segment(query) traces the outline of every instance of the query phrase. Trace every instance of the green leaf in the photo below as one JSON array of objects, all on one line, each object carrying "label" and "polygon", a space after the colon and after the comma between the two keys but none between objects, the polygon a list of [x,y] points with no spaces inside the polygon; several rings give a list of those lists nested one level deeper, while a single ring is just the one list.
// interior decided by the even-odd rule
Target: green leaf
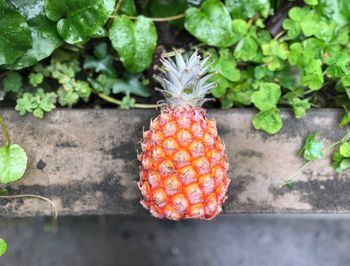
[{"label": "green leaf", "polygon": [[37,89],[36,93],[34,94],[28,93],[24,93],[21,97],[17,99],[16,103],[17,103],[15,108],[19,113],[20,115],[24,115],[28,113],[33,113],[34,116],[38,118],[43,118],[44,112],[48,112],[52,111],[55,107],[56,99],[56,94],[53,92],[49,93],[45,93],[43,89]]},{"label": "green leaf", "polygon": [[284,29],[288,31],[287,33],[289,38],[294,39],[296,39],[299,35],[301,32],[301,28],[300,23],[299,23],[287,18],[287,19],[284,20],[282,25]]},{"label": "green leaf", "polygon": [[127,95],[128,97],[131,93],[132,94],[143,97],[148,97],[152,95],[151,91],[148,87],[144,86],[140,80],[140,76],[136,75],[124,75],[124,80],[118,79],[113,85],[113,89],[112,89],[114,94],[123,93]]},{"label": "green leaf", "polygon": [[316,140],[317,134],[318,133],[312,133],[314,134],[309,134],[306,138],[304,142],[304,144],[300,151],[300,154],[302,154],[305,160],[309,161],[312,160],[319,159],[323,157],[323,150],[322,152],[323,145],[321,141]]},{"label": "green leaf", "polygon": [[7,184],[15,181],[19,179],[23,176],[26,169],[27,163],[27,156],[25,151],[17,144],[14,144],[9,147],[0,147],[0,183]]},{"label": "green leaf", "polygon": [[350,121],[350,113],[348,110],[348,113],[347,111],[339,124],[340,128],[341,127],[349,123]]},{"label": "green leaf", "polygon": [[302,44],[298,42],[297,42],[290,45],[290,52],[288,58],[288,60],[291,65],[302,66],[303,64],[303,57],[302,59],[303,49]]},{"label": "green leaf", "polygon": [[232,96],[232,101],[234,101],[238,105],[242,105],[246,106],[251,105],[252,101],[251,102],[252,95],[254,92],[250,82],[246,81],[242,83],[239,83],[231,88]]},{"label": "green leaf", "polygon": [[321,60],[312,60],[304,67],[301,80],[302,84],[308,87],[312,90],[318,90],[322,88],[324,81],[322,70],[322,64]]},{"label": "green leaf", "polygon": [[231,13],[232,17],[245,19],[250,18],[256,15],[260,15],[265,18],[269,15],[270,11],[270,1],[268,0],[247,0],[243,1],[231,0],[225,0],[225,4],[230,13]]},{"label": "green leaf", "polygon": [[63,0],[59,1],[55,0],[46,0],[45,5],[46,16],[51,20],[57,22],[57,29],[62,38],[68,43],[73,44],[86,41],[91,36],[102,30],[102,26],[106,23],[113,11],[115,4],[115,0]]},{"label": "green leaf", "polygon": [[156,29],[153,22],[149,19],[142,16],[138,16],[135,22],[129,20],[127,16],[122,15],[115,18],[109,32],[109,38],[111,39],[113,47],[116,49],[124,66],[129,72],[136,73],[141,72],[148,68],[152,61],[154,49],[155,49],[157,41],[157,36]]},{"label": "green leaf", "polygon": [[230,81],[235,82],[239,80],[240,78],[240,73],[239,69],[236,68],[236,64],[234,59],[232,55],[230,54],[228,50],[224,49],[221,52],[219,59],[217,63],[217,71],[224,77]]},{"label": "green leaf", "polygon": [[234,56],[238,59],[240,59],[244,61],[248,61],[253,60],[256,58],[258,50],[258,45],[254,39],[254,38],[250,36],[247,36],[245,37],[239,41],[235,48],[234,52]]},{"label": "green leaf", "polygon": [[344,142],[346,143],[342,143],[339,147],[339,151],[342,156],[348,158],[350,157],[350,143],[348,142]]},{"label": "green leaf", "polygon": [[185,12],[188,7],[188,4],[186,0],[150,0],[149,6],[151,13],[154,17],[167,17],[177,15]]},{"label": "green leaf", "polygon": [[62,41],[56,29],[56,24],[48,19],[45,15],[44,10],[44,6],[45,0],[24,1],[22,0],[10,0],[13,4],[26,20],[28,24],[30,29],[33,42],[31,49],[27,50],[25,54],[16,60],[13,64],[6,66],[7,69],[21,69],[32,65],[51,55],[54,50],[62,43]]},{"label": "green leaf", "polygon": [[262,130],[271,135],[275,134],[276,133],[282,128],[283,124],[282,120],[280,116],[279,110],[275,108],[269,110],[260,112],[255,116],[253,120],[253,124],[254,128]]},{"label": "green leaf", "polygon": [[291,104],[293,108],[294,112],[296,118],[299,119],[305,116],[307,110],[311,108],[311,106],[308,100],[306,99],[300,100],[302,99],[297,98],[293,98]]},{"label": "green leaf", "polygon": [[189,32],[199,40],[204,43],[212,46],[221,47],[226,47],[230,46],[237,41],[237,39],[233,31],[233,25],[232,20],[229,13],[223,3],[218,0],[207,0],[198,8],[193,7],[186,10],[185,17],[185,29]]},{"label": "green leaf", "polygon": [[59,88],[57,92],[58,96],[58,101],[62,106],[66,106],[70,107],[77,103],[81,97],[84,101],[88,101],[91,94],[92,90],[88,83],[84,81],[78,80],[71,80],[71,81],[64,84]]},{"label": "green leaf", "polygon": [[0,256],[3,256],[7,251],[7,243],[2,239],[0,239]]},{"label": "green leaf", "polygon": [[294,7],[290,9],[288,13],[289,17],[294,21],[301,22],[304,18],[305,16],[309,14],[310,11],[309,8],[306,8]]},{"label": "green leaf", "polygon": [[100,92],[107,95],[110,95],[112,89],[114,84],[117,80],[116,78],[108,76],[104,74],[100,74],[96,79],[88,78],[88,80],[92,87],[93,88],[98,92]]},{"label": "green leaf", "polygon": [[320,13],[327,17],[332,21],[336,22],[339,26],[343,26],[347,24],[348,24],[350,17],[350,8],[348,0],[319,0],[318,3],[319,1],[318,9]]},{"label": "green leaf", "polygon": [[121,109],[129,109],[134,107],[135,105],[135,101],[136,103],[135,99],[127,95],[123,97],[122,102],[120,106]]},{"label": "green leaf", "polygon": [[255,106],[262,111],[267,111],[275,107],[276,107],[281,95],[281,90],[279,85],[274,83],[262,82],[261,81],[259,88],[259,90],[253,93],[251,97],[251,99]]},{"label": "green leaf", "polygon": [[120,8],[118,12],[120,14],[124,14],[128,16],[136,16],[137,14],[136,8],[134,0],[123,0],[121,6],[120,4]]},{"label": "green leaf", "polygon": [[12,71],[10,71],[6,73],[4,78],[2,81],[2,86],[5,92],[9,92],[18,93],[22,87],[22,78],[20,74],[16,72]]},{"label": "green leaf", "polygon": [[24,55],[26,51],[32,47],[32,38],[30,29],[24,17],[11,6],[6,3],[8,2],[4,0],[0,0],[0,61],[0,65],[8,64],[12,64],[19,58]]},{"label": "green leaf", "polygon": [[44,75],[41,73],[37,73],[31,72],[33,73],[30,73],[28,77],[29,81],[30,84],[34,87],[36,87],[42,83],[44,79]]},{"label": "green leaf", "polygon": [[85,59],[83,66],[84,69],[91,69],[95,70],[96,73],[104,73],[110,76],[116,77],[118,75],[117,74],[114,68],[113,63],[114,57],[108,53],[108,49],[107,44],[103,42],[96,45],[94,49],[93,56],[88,55]]},{"label": "green leaf", "polygon": [[216,87],[214,87],[211,91],[211,93],[214,97],[219,98],[225,95],[226,92],[229,86],[229,83],[226,78],[225,78],[219,74],[218,74],[213,77],[213,81],[217,82],[216,83]]},{"label": "green leaf", "polygon": [[261,46],[263,55],[268,56],[275,56],[283,60],[286,60],[288,56],[289,52],[287,44],[283,42],[279,42],[276,40],[271,40],[271,41],[267,43],[263,43]]},{"label": "green leaf", "polygon": [[320,20],[320,16],[319,18],[318,14],[313,13],[309,13],[309,14],[305,16],[301,22],[301,29],[305,36],[308,36],[315,35],[320,28],[319,26]]},{"label": "green leaf", "polygon": [[337,170],[340,172],[345,170],[349,168],[350,168],[350,159],[343,159],[340,163],[339,168]]},{"label": "green leaf", "polygon": [[312,6],[316,6],[318,4],[318,0],[305,0],[305,3]]}]

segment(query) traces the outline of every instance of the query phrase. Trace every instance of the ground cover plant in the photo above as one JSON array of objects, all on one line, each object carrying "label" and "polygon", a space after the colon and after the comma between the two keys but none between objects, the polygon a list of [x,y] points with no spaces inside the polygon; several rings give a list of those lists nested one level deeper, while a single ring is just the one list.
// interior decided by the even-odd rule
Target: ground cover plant
[{"label": "ground cover plant", "polygon": [[[212,101],[205,102],[205,107],[223,108],[252,107],[258,111],[252,121],[253,127],[268,134],[276,134],[284,127],[280,112],[281,107],[291,107],[296,119],[302,119],[310,108],[337,107],[344,109],[344,115],[338,126],[346,126],[350,121],[349,31],[350,7],[345,0],[307,0],[303,1],[265,0],[238,1],[234,0],[148,0],[144,1],[130,0],[63,0],[58,2],[53,0],[0,0],[0,107],[13,107],[21,115],[32,115],[40,119],[57,107],[80,107],[93,108],[117,106],[124,109],[137,108],[155,108],[162,96],[154,88],[158,86],[152,77],[163,69],[159,60],[162,55],[174,56],[173,47],[186,56],[196,50],[204,57],[210,56],[208,70],[217,86],[211,92]],[[330,150],[319,142],[320,136],[313,132],[306,140],[301,153],[308,163],[322,157]],[[333,166],[337,173],[350,167],[348,135],[329,147],[338,149],[333,156]]]}]

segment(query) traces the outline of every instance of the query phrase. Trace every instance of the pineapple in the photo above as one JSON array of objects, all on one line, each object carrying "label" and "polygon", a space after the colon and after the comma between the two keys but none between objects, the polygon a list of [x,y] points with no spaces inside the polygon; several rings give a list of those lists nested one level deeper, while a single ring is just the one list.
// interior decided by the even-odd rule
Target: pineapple
[{"label": "pineapple", "polygon": [[154,217],[175,220],[193,218],[211,220],[222,210],[221,206],[227,198],[226,194],[230,180],[227,175],[228,163],[224,150],[224,146],[218,134],[215,121],[207,119],[205,111],[201,106],[207,93],[216,85],[208,81],[212,75],[207,75],[206,57],[203,61],[195,51],[188,60],[184,60],[180,53],[175,51],[176,61],[163,58],[162,62],[166,70],[163,74],[167,77],[155,77],[163,88],[162,92],[166,99],[162,106],[160,115],[150,123],[150,129],[143,134],[142,151],[139,157],[141,163],[140,180],[138,184],[142,195],[141,203]]}]

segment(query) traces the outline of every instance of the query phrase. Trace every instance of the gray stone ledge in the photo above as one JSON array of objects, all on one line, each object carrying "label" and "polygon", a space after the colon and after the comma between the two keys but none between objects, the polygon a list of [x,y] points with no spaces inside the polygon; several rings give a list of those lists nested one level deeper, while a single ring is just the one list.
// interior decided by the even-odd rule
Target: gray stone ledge
[{"label": "gray stone ledge", "polygon": [[[136,155],[143,128],[148,128],[150,118],[157,116],[157,111],[133,110],[127,111],[110,109],[96,110],[69,110],[61,109],[49,114],[41,121],[32,117],[19,117],[17,113],[11,110],[2,110],[14,143],[18,143],[26,149],[29,157],[28,168],[24,178],[10,186],[11,194],[31,193],[45,196],[53,200],[58,208],[59,215],[118,214],[141,215],[147,213],[139,204],[140,195],[136,183],[138,179],[138,163]],[[249,109],[234,109],[230,110],[209,110],[208,117],[216,119],[221,137],[225,143],[230,163],[229,175],[232,180],[229,191],[229,197],[224,207],[224,213],[350,213],[350,175],[348,171],[338,175],[331,169],[329,157],[315,162],[295,178],[295,184],[291,189],[283,185],[287,177],[303,164],[303,160],[296,156],[306,135],[312,132],[319,131],[327,144],[338,139],[349,129],[339,129],[337,125],[342,115],[341,110],[331,109],[312,110],[307,113],[306,117],[300,120],[295,119],[289,110],[282,110],[284,125],[282,132],[274,136],[269,136],[252,128],[251,121],[256,111]],[[30,199],[0,200],[0,215],[13,217],[51,215],[52,211],[46,202]]]}]

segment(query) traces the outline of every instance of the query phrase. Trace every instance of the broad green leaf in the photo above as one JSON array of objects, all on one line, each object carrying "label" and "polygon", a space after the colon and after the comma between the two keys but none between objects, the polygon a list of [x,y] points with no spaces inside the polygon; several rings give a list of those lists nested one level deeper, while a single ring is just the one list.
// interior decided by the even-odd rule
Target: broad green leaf
[{"label": "broad green leaf", "polygon": [[254,104],[258,109],[262,111],[266,111],[276,107],[281,95],[281,90],[279,85],[274,83],[262,82],[261,83],[258,91],[256,91],[251,95],[251,99]]},{"label": "broad green leaf", "polygon": [[28,24],[30,29],[33,42],[31,49],[27,50],[25,54],[15,61],[13,64],[6,66],[6,68],[11,69],[19,69],[27,67],[32,65],[51,55],[54,50],[63,42],[58,34],[56,27],[56,24],[48,19],[45,15],[44,10],[44,6],[45,0],[35,0],[31,1],[15,0],[11,0],[12,3],[16,8],[23,16],[26,20]]},{"label": "broad green leaf", "polygon": [[144,86],[140,80],[140,76],[136,75],[124,75],[124,80],[120,79],[117,79],[115,83],[113,84],[113,88],[112,90],[114,94],[123,93],[129,96],[132,94],[143,97],[148,97],[152,95],[151,91],[148,87]]},{"label": "broad green leaf", "polygon": [[322,88],[324,81],[322,70],[321,65],[322,67],[322,62],[319,60],[312,60],[305,66],[303,72],[301,80],[302,84],[308,87],[313,90],[318,90]]},{"label": "broad green leaf", "polygon": [[340,154],[344,157],[348,157],[346,158],[350,157],[350,143],[348,142],[344,142],[346,143],[342,143],[339,148],[339,150]]},{"label": "broad green leaf", "polygon": [[7,243],[2,239],[0,239],[0,256],[3,256],[7,251]]},{"label": "broad green leaf", "polygon": [[68,43],[73,44],[86,41],[91,36],[102,30],[102,28],[107,21],[114,10],[115,0],[63,0],[59,1],[55,0],[46,0],[45,5],[46,16],[51,20],[57,22],[57,29],[62,38]]},{"label": "broad green leaf", "polygon": [[301,22],[301,28],[305,36],[308,36],[315,35],[316,32],[320,30],[319,24],[320,22],[320,18],[318,14],[313,13],[309,13],[309,14],[305,16]]},{"label": "broad green leaf", "polygon": [[185,29],[189,32],[199,40],[206,44],[213,46],[220,47],[226,47],[230,46],[237,41],[237,39],[234,33],[232,20],[229,13],[223,3],[218,0],[207,0],[198,8],[193,7],[186,10],[185,23]]},{"label": "broad green leaf", "polygon": [[99,72],[104,73],[110,76],[115,77],[117,76],[116,72],[114,68],[113,63],[114,57],[110,54],[108,53],[108,49],[107,44],[103,42],[96,45],[93,52],[93,56],[88,55],[85,59],[83,66],[84,69],[92,69],[96,71],[94,72],[101,73]]},{"label": "broad green leaf", "polygon": [[32,47],[32,38],[30,29],[24,17],[10,5],[4,0],[0,0],[0,65],[8,64],[12,64],[19,58],[24,55],[26,51]]},{"label": "broad green leaf", "polygon": [[231,13],[232,17],[245,19],[250,18],[256,15],[260,15],[265,18],[269,15],[270,11],[270,1],[268,0],[246,0],[242,1],[232,0],[225,0],[225,4],[230,13]]},{"label": "broad green leaf", "polygon": [[113,46],[118,52],[120,59],[124,66],[129,72],[136,73],[141,72],[148,68],[152,61],[154,49],[155,49],[157,41],[157,36],[156,29],[153,22],[149,19],[139,15],[135,22],[131,21],[127,16],[123,15],[115,18],[109,32],[109,37],[111,40]]},{"label": "broad green leaf", "polygon": [[22,78],[20,74],[16,72],[12,71],[10,71],[6,73],[4,78],[2,81],[2,86],[5,92],[9,92],[18,93],[22,87]]},{"label": "broad green leaf", "polygon": [[323,150],[323,145],[321,141],[319,141],[316,139],[317,135],[317,133],[312,133],[314,134],[309,134],[306,138],[304,142],[304,144],[300,151],[300,154],[302,154],[305,160],[309,161],[312,160],[319,159],[323,157],[323,153],[322,148]]},{"label": "broad green leaf", "polygon": [[279,110],[275,108],[272,108],[274,109],[259,112],[254,118],[253,120],[253,124],[254,128],[262,130],[271,135],[275,134],[276,133],[282,128],[283,124],[282,120],[280,116]]},{"label": "broad green leaf", "polygon": [[23,176],[26,169],[27,163],[27,156],[25,151],[17,144],[14,144],[9,147],[0,147],[0,184],[7,184],[15,181],[19,179]]},{"label": "broad green leaf", "polygon": [[252,97],[251,97],[254,92],[250,82],[248,81],[244,81],[246,82],[239,83],[231,88],[232,96],[232,100],[240,106],[244,105],[245,106],[251,105],[252,101],[251,100]]},{"label": "broad green leaf", "polygon": [[217,71],[224,77],[230,81],[235,82],[239,80],[240,78],[240,70],[236,68],[236,63],[232,55],[229,51],[228,49],[221,49],[221,53],[219,58],[217,62]]},{"label": "broad green leaf", "polygon": [[244,61],[248,61],[253,60],[256,58],[258,50],[258,45],[254,39],[254,38],[248,35],[239,41],[235,48],[234,53],[235,57]]}]

